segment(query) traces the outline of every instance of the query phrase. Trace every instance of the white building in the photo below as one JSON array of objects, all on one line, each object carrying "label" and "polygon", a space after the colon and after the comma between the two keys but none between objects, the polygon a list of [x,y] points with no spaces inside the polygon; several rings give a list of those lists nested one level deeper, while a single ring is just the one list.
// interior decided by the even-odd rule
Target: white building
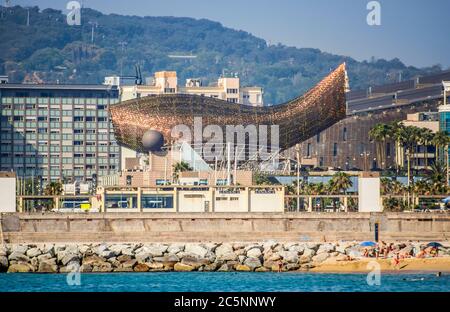
[{"label": "white building", "polygon": [[[223,77],[219,78],[216,84],[211,86],[203,86],[201,79],[187,79],[184,86],[180,86],[178,83],[177,73],[173,71],[163,71],[155,73],[154,79],[149,79],[148,83],[143,85],[121,85],[121,101],[153,95],[168,94],[193,94],[203,96],[211,97],[227,101],[233,103],[237,103],[254,106],[263,106],[263,92],[261,87],[241,87],[239,77]],[[117,80],[112,77],[107,77],[104,84],[118,84]]]},{"label": "white building", "polygon": [[0,196],[2,203],[0,206],[0,213],[12,212],[16,212],[16,177],[15,173],[11,172],[0,172]]}]

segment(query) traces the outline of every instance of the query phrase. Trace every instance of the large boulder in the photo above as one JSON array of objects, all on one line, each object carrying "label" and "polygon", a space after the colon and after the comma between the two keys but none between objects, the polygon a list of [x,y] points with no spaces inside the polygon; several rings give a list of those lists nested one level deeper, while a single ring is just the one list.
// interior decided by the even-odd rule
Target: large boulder
[{"label": "large boulder", "polygon": [[136,265],[137,261],[138,260],[132,259],[127,261],[126,261],[122,263],[121,262],[121,267],[124,268],[132,268]]},{"label": "large boulder", "polygon": [[140,263],[144,263],[152,259],[152,254],[150,252],[143,250],[138,253],[135,254],[135,259]]},{"label": "large boulder", "polygon": [[299,263],[301,264],[305,264],[311,262],[312,260],[312,256],[308,255],[301,255],[299,259]]},{"label": "large boulder", "polygon": [[13,245],[11,248],[11,253],[26,254],[26,253],[29,248],[27,245]]},{"label": "large boulder", "polygon": [[328,253],[324,252],[321,253],[316,255],[317,256],[312,257],[312,261],[315,263],[320,263],[326,260],[330,255]]},{"label": "large boulder", "polygon": [[54,244],[51,244],[47,243],[40,246],[40,251],[41,249],[42,254],[50,254],[53,258],[55,255],[55,251]]},{"label": "large boulder", "polygon": [[174,270],[177,271],[182,271],[180,272],[187,271],[193,271],[195,268],[192,266],[187,264],[181,263],[176,263],[174,267]]},{"label": "large boulder", "polygon": [[163,256],[166,251],[167,251],[168,247],[167,245],[159,244],[155,244],[153,245],[149,245],[147,248],[148,252],[154,257],[156,257]]},{"label": "large boulder", "polygon": [[282,251],[278,254],[280,254],[286,262],[291,263],[297,263],[299,259],[298,256],[297,252],[291,251]]},{"label": "large boulder", "polygon": [[204,258],[186,257],[184,257],[181,262],[182,263],[193,267],[196,269],[204,265],[206,265],[210,264],[210,261],[208,259]]},{"label": "large boulder", "polygon": [[150,271],[163,271],[164,269],[164,265],[162,263],[152,262],[148,262],[150,263],[146,263],[146,264],[149,268]]},{"label": "large boulder", "polygon": [[135,255],[135,251],[134,248],[130,247],[128,248],[122,249],[121,252],[122,255],[126,255],[133,256]]},{"label": "large boulder", "polygon": [[330,243],[326,243],[328,244],[324,244],[320,245],[320,246],[317,251],[316,254],[325,253],[329,253],[335,251],[335,245]]},{"label": "large boulder", "polygon": [[110,272],[113,270],[112,265],[111,263],[105,261],[103,262],[98,262],[92,265],[92,272]]},{"label": "large boulder", "polygon": [[39,263],[38,272],[43,273],[57,273],[58,271],[58,267],[56,264],[56,259],[52,258],[53,259],[50,259],[42,261]]},{"label": "large boulder", "polygon": [[247,272],[252,271],[252,270],[249,266],[240,264],[239,264],[237,265],[236,265],[235,269],[236,271]]},{"label": "large boulder", "polygon": [[174,243],[169,245],[167,251],[170,254],[176,254],[182,251],[184,251],[184,244],[178,244]]},{"label": "large boulder", "polygon": [[232,271],[232,269],[229,265],[225,263],[226,264],[224,264],[221,266],[220,267],[217,271],[220,272],[227,272]]},{"label": "large boulder", "polygon": [[247,252],[252,249],[257,248],[261,250],[259,251],[263,251],[264,249],[264,247],[258,244],[250,244],[248,245],[244,248],[246,252]]},{"label": "large boulder", "polygon": [[281,259],[282,259],[281,253],[283,253],[283,251],[280,252],[278,253],[279,252],[271,253],[269,257],[265,258],[269,261],[277,261]]},{"label": "large boulder", "polygon": [[0,248],[0,256],[7,256],[8,252],[8,251],[6,247],[7,246],[1,245]]},{"label": "large boulder", "polygon": [[252,271],[256,269],[257,268],[262,266],[261,261],[257,258],[248,258],[244,261],[244,265],[248,266]]},{"label": "large boulder", "polygon": [[303,252],[303,255],[309,257],[311,257],[315,255],[316,253],[314,249],[309,248],[305,248]]},{"label": "large boulder", "polygon": [[118,256],[120,253],[120,251],[104,250],[102,252],[98,253],[98,255],[106,259],[112,258]]},{"label": "large boulder", "polygon": [[5,256],[0,256],[0,272],[5,271],[8,267],[9,261],[8,263],[8,258]]},{"label": "large boulder", "polygon": [[235,261],[238,257],[237,253],[234,252],[232,245],[228,244],[222,244],[215,249],[215,255],[217,259],[217,260],[226,261]]},{"label": "large boulder", "polygon": [[7,272],[10,273],[24,273],[33,272],[34,270],[33,266],[29,265],[31,264],[20,262],[22,263],[18,263],[12,264],[10,265]]},{"label": "large boulder", "polygon": [[130,245],[122,244],[111,244],[113,245],[109,245],[108,248],[111,251],[115,253],[116,257],[122,254],[122,250],[130,248]]},{"label": "large boulder", "polygon": [[253,258],[257,258],[261,257],[262,253],[261,249],[258,245],[257,247],[253,248],[247,250],[247,254],[246,252],[247,257]]},{"label": "large boulder", "polygon": [[61,264],[65,266],[66,265],[70,262],[78,262],[80,259],[78,254],[69,253],[65,253],[63,257],[60,260]]},{"label": "large boulder", "polygon": [[311,250],[317,251],[320,246],[320,244],[319,243],[309,242],[307,243],[306,244],[306,248],[313,249]]},{"label": "large boulder", "polygon": [[120,263],[122,263],[130,260],[133,258],[129,255],[121,255],[116,258]]},{"label": "large boulder", "polygon": [[185,248],[185,252],[190,253],[196,255],[201,258],[204,258],[206,255],[208,251],[207,249],[198,244],[194,244],[190,243],[192,244],[186,244]]},{"label": "large boulder", "polygon": [[274,248],[279,244],[274,240],[270,240],[268,241],[267,241],[263,243],[263,247],[265,252]]},{"label": "large boulder", "polygon": [[218,267],[218,263],[216,262],[209,264],[204,266],[203,269],[203,270],[207,272],[211,272],[216,271]]},{"label": "large boulder", "polygon": [[26,254],[29,258],[33,258],[38,256],[41,255],[42,252],[41,251],[39,248],[35,247],[35,248],[28,249],[26,253]]},{"label": "large boulder", "polygon": [[29,262],[30,259],[23,253],[18,252],[20,251],[14,251],[9,255],[8,259],[11,261],[16,261]]},{"label": "large boulder", "polygon": [[304,253],[303,252],[305,248],[305,246],[301,244],[292,244],[294,245],[290,245],[287,249],[288,251],[295,252],[298,254]]},{"label": "large boulder", "polygon": [[46,253],[38,256],[37,257],[38,262],[50,259],[54,258],[53,257],[50,253]]},{"label": "large boulder", "polygon": [[294,271],[299,269],[300,267],[300,265],[296,263],[290,263],[285,266],[287,267],[285,267],[287,271]]},{"label": "large boulder", "polygon": [[147,264],[143,263],[139,263],[135,265],[133,270],[136,272],[145,272],[149,271],[149,266]]}]

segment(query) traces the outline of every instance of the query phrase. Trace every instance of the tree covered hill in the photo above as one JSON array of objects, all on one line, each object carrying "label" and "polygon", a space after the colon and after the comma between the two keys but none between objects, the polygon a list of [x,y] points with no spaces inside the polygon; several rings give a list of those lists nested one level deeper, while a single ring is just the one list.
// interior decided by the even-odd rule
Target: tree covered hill
[{"label": "tree covered hill", "polygon": [[[66,17],[61,11],[50,9],[41,10],[37,7],[29,8],[31,25],[27,26],[27,9],[17,6],[10,8],[1,7],[0,26],[0,74],[8,74],[13,82],[29,81],[33,82],[88,83],[101,83],[104,76],[115,74],[134,75],[134,64],[140,64],[144,78],[159,70],[177,70],[181,84],[186,78],[201,78],[206,84],[215,82],[222,73],[239,75],[244,85],[258,85],[264,88],[265,102],[274,104],[286,101],[306,91],[342,62],[347,62],[351,88],[358,89],[372,85],[393,82],[401,71],[404,79],[441,70],[440,65],[421,69],[405,65],[398,59],[359,62],[351,58],[322,52],[318,49],[289,47],[282,45],[268,45],[265,40],[256,37],[244,31],[239,31],[224,27],[219,23],[203,19],[164,17],[143,17],[112,14],[106,15],[91,9],[82,9],[82,26],[69,26],[66,22]],[[195,55],[193,59],[169,58],[172,54]],[[94,25],[94,42],[91,42],[92,25]]]}]

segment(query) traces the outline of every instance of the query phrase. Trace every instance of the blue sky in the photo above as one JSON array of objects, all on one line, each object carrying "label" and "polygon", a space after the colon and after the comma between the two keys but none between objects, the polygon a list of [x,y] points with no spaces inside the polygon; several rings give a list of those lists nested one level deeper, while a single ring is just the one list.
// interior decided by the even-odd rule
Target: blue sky
[{"label": "blue sky", "polygon": [[[381,26],[367,26],[366,17],[369,12],[365,7],[370,0],[229,0],[225,1],[203,0],[119,0],[84,0],[84,6],[96,9],[105,13],[113,13],[129,15],[170,16],[183,16],[197,18],[205,18],[220,22],[227,27],[245,30],[274,44],[279,42],[289,46],[317,48],[335,54],[347,55],[359,60],[370,59],[371,57],[391,59],[398,56],[405,64],[422,67],[441,63],[445,68],[450,67],[450,17],[450,0],[379,0],[381,7]],[[68,0],[11,0],[12,4],[27,5],[37,5],[43,8],[49,7],[64,10]]]}]

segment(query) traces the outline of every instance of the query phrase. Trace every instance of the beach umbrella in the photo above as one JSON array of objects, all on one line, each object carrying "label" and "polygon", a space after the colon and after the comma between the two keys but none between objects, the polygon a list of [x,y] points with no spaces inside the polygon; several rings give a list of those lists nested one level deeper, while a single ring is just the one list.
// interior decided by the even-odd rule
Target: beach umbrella
[{"label": "beach umbrella", "polygon": [[360,246],[367,247],[371,247],[376,246],[376,243],[371,241],[363,241],[365,242],[361,242],[360,245]]},{"label": "beach umbrella", "polygon": [[443,201],[446,205],[449,201],[450,203],[450,196],[448,197],[447,197],[443,199],[442,198],[442,203]]},{"label": "beach umbrella", "polygon": [[427,244],[427,247],[431,247],[436,248],[443,247],[443,245],[437,242],[431,242]]}]

